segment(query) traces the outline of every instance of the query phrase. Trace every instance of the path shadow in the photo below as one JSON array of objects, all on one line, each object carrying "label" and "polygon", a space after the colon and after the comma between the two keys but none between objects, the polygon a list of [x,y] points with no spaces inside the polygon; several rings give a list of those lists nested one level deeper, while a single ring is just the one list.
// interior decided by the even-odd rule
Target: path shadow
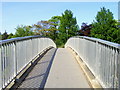
[{"label": "path shadow", "polygon": [[44,88],[46,81],[47,80],[50,69],[55,56],[57,49],[55,49],[55,50],[49,64],[45,73],[45,75],[41,83],[40,88]]}]

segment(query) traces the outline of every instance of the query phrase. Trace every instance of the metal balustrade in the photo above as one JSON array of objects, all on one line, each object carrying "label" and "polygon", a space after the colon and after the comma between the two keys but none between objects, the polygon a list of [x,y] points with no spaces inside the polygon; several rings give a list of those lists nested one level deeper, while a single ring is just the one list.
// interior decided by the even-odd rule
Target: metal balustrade
[{"label": "metal balustrade", "polygon": [[1,40],[0,43],[0,89],[5,88],[8,83],[10,83],[12,79],[14,79],[17,74],[29,63],[35,58],[34,57],[40,53],[45,49],[49,47],[56,47],[55,43],[49,38],[42,37],[38,36],[27,36],[28,37],[11,38],[13,39]]},{"label": "metal balustrade", "polygon": [[65,47],[69,47],[73,49],[80,57],[88,67],[102,86],[102,87],[107,88],[118,88],[119,90],[120,86],[120,44],[118,44],[103,40],[89,37],[81,36],[75,36],[77,37],[73,37],[69,39],[68,38],[67,44],[66,42]]}]

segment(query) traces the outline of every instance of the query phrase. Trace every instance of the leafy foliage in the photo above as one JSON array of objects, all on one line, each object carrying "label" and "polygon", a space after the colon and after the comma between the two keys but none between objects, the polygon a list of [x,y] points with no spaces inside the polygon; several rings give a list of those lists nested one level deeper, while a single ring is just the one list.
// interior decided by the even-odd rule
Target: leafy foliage
[{"label": "leafy foliage", "polygon": [[118,22],[115,20],[114,19],[112,12],[110,12],[110,10],[103,7],[102,9],[101,7],[101,11],[98,12],[96,18],[95,17],[96,21],[94,21],[92,25],[93,27],[91,32],[91,36],[97,38],[104,39],[102,40],[107,40],[113,42],[120,43],[119,40],[120,42],[120,28],[118,28]]},{"label": "leafy foliage", "polygon": [[2,40],[7,39],[9,35],[8,34],[6,31],[2,34]]},{"label": "leafy foliage", "polygon": [[7,39],[14,38],[14,35],[11,33],[10,33]]},{"label": "leafy foliage", "polygon": [[0,40],[2,40],[2,35],[0,31]]},{"label": "leafy foliage", "polygon": [[91,27],[92,29],[92,24],[87,25],[89,24],[83,22],[81,26],[81,28],[78,33],[79,35],[84,36],[89,36],[90,35]]},{"label": "leafy foliage", "polygon": [[21,37],[34,35],[34,34],[31,30],[31,26],[26,26],[20,25],[22,26],[18,26],[16,29],[15,35],[13,36],[17,37]]},{"label": "leafy foliage", "polygon": [[75,17],[73,17],[73,15],[72,11],[68,10],[64,10],[66,11],[63,13],[62,12],[62,16],[60,20],[59,33],[59,38],[62,43],[65,43],[69,37],[76,36],[77,35],[78,27],[77,22]]},{"label": "leafy foliage", "polygon": [[61,17],[62,16],[52,16],[54,17],[50,17],[52,18],[47,21],[44,21],[42,20],[38,22],[36,22],[38,23],[33,25],[33,29],[35,32],[35,34],[43,36],[49,37],[55,41],[55,42],[59,40],[56,39],[58,39],[58,35],[59,31],[58,29]]}]

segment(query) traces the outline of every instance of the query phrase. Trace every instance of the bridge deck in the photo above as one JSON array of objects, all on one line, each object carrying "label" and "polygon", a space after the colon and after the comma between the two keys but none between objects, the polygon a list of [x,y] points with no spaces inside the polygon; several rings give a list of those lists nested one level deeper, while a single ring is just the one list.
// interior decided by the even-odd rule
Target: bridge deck
[{"label": "bridge deck", "polygon": [[46,83],[45,88],[90,88],[90,86],[89,86],[87,81],[85,77],[78,64],[73,56],[68,50],[63,48],[59,48],[56,53],[53,64],[52,65],[50,72],[48,76],[47,82]]},{"label": "bridge deck", "polygon": [[[67,49],[63,48],[58,48],[60,49],[57,49],[54,59],[53,57],[55,50],[56,49],[52,49],[45,54],[45,55],[38,63],[23,82],[20,86],[19,88],[44,88],[42,87],[49,88],[90,88],[90,87],[87,80],[78,64],[73,56]],[[52,62],[52,58],[53,59],[53,63]],[[50,67],[50,65],[51,65],[51,68]],[[49,70],[49,68],[50,70],[50,73]],[[51,64],[51,63],[53,64],[52,65]],[[49,72],[49,74],[47,73]]]}]

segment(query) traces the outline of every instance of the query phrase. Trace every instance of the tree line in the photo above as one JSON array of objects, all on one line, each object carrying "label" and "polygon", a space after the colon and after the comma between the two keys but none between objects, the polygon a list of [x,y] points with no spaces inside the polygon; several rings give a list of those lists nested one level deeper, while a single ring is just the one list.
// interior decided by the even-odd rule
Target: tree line
[{"label": "tree line", "polygon": [[[35,35],[39,35],[47,37],[49,37],[54,40],[54,41],[57,45],[59,47],[64,45],[68,38],[71,38],[69,37],[80,35],[80,31],[79,27],[77,23],[76,17],[74,17],[72,11],[70,10],[65,10],[62,14],[61,16],[54,16],[52,17],[48,20],[43,20],[39,21],[35,24],[27,26],[22,26],[24,25],[18,26],[17,25],[16,30],[15,34],[9,33],[11,34],[7,34],[7,32],[5,32],[2,34],[0,33],[2,40],[7,39],[18,37],[21,37]],[[90,37],[101,38],[99,39],[107,40],[112,42],[119,43],[120,45],[120,22],[114,19],[112,12],[110,12],[110,10],[103,7],[97,14],[95,18],[95,22],[94,20],[91,25],[92,27],[90,31]]]}]

